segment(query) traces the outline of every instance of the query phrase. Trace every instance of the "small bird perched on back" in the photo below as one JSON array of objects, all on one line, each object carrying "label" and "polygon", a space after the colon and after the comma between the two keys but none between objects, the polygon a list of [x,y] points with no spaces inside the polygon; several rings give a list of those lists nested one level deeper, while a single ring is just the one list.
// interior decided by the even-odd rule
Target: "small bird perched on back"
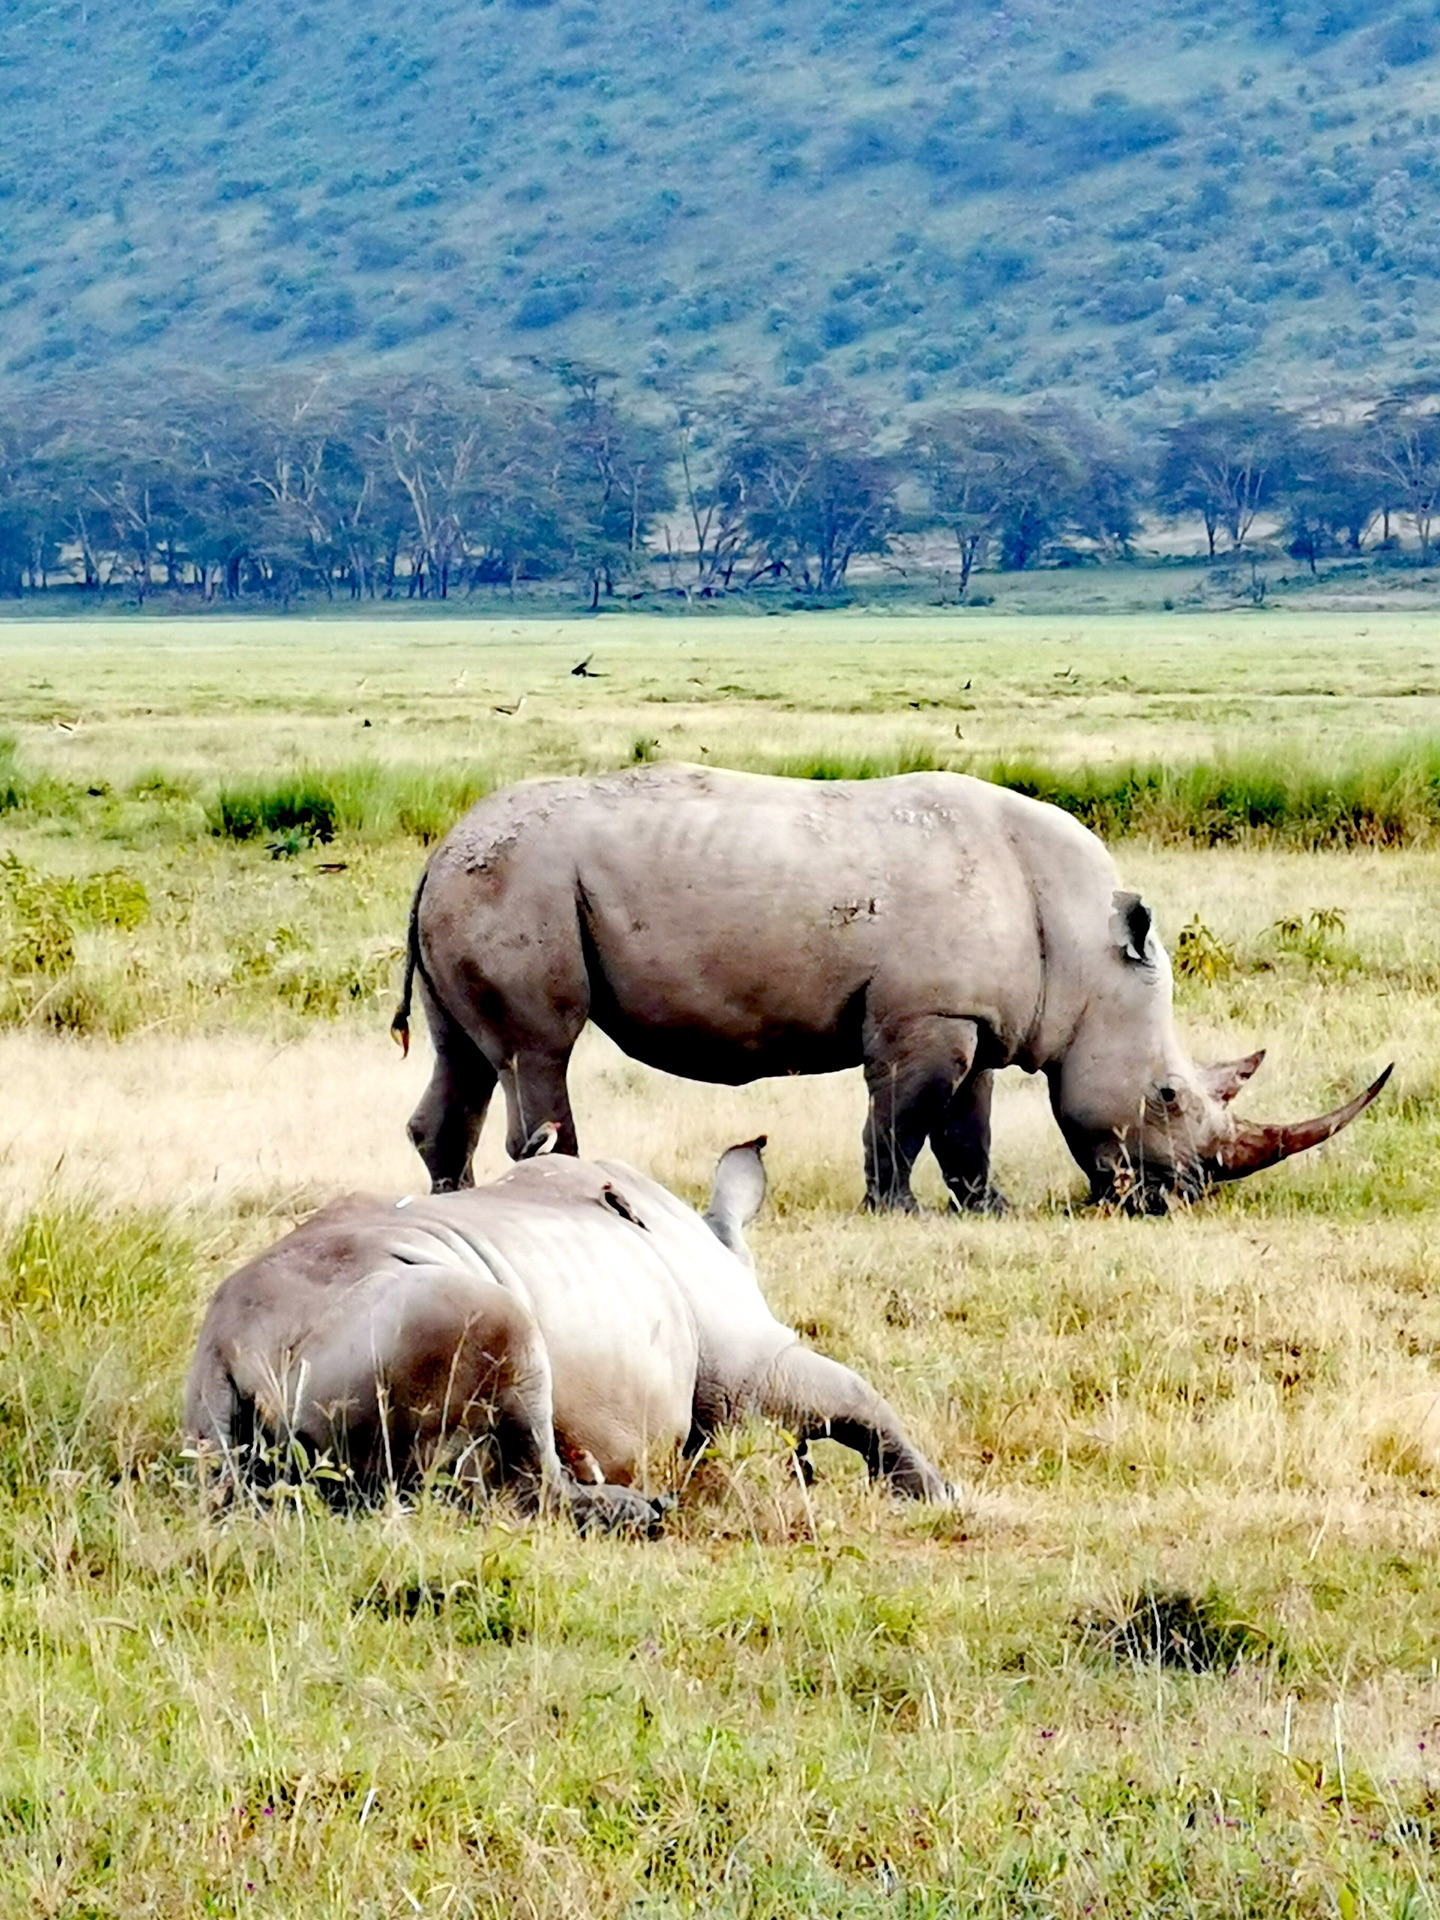
[{"label": "small bird perched on back", "polygon": [[637,1214],[628,1198],[607,1180],[602,1186],[599,1197],[602,1203],[626,1220],[647,1231],[646,1224]]},{"label": "small bird perched on back", "polygon": [[518,1157],[521,1161],[547,1154],[553,1151],[559,1134],[559,1125],[552,1119],[547,1119],[534,1129],[526,1141]]}]

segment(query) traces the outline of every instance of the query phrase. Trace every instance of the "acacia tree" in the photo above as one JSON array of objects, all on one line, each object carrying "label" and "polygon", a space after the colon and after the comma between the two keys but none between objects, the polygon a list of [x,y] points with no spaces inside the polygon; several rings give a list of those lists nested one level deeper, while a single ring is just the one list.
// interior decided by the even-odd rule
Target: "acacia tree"
[{"label": "acacia tree", "polygon": [[57,561],[63,528],[45,424],[12,403],[0,416],[0,595],[19,596],[27,586],[41,591]]},{"label": "acacia tree", "polygon": [[480,447],[480,426],[473,414],[433,380],[405,381],[393,388],[386,404],[383,438],[395,477],[409,501],[413,520],[409,591],[423,599],[432,590],[441,600],[447,597],[451,570],[464,553],[464,532]]},{"label": "acacia tree", "polygon": [[[694,543],[688,557],[695,575],[685,590],[706,597],[728,590],[748,545],[743,483],[733,461],[733,445],[729,429],[737,402],[732,398],[707,410],[691,402],[677,403],[672,445],[679,478],[679,497]],[[665,529],[666,555],[676,585],[682,560],[667,522]]]},{"label": "acacia tree", "polygon": [[1440,506],[1440,395],[1420,389],[1382,402],[1368,416],[1369,469],[1391,499],[1410,515],[1418,537],[1422,563],[1430,563],[1436,514]]},{"label": "acacia tree", "polygon": [[598,606],[601,592],[612,596],[618,579],[634,572],[648,554],[648,535],[657,518],[674,504],[668,471],[669,456],[663,432],[625,412],[615,396],[616,377],[566,364],[558,370],[568,396],[558,424],[564,444],[563,511],[573,530],[573,564],[589,586],[591,609]]},{"label": "acacia tree", "polygon": [[1368,434],[1344,425],[1327,425],[1296,430],[1278,484],[1278,497],[1285,510],[1285,529],[1290,553],[1306,561],[1313,575],[1319,555],[1341,546],[1356,554],[1360,552],[1366,530],[1381,509],[1384,488],[1371,466]]},{"label": "acacia tree", "polygon": [[1205,527],[1209,559],[1215,558],[1217,533],[1222,527],[1228,533],[1232,549],[1241,548],[1258,514],[1273,502],[1279,489],[1292,432],[1289,420],[1271,408],[1224,410],[1165,429],[1155,485],[1155,499],[1162,509],[1176,515],[1199,513]]},{"label": "acacia tree", "polygon": [[1056,475],[1065,495],[1064,510],[1073,527],[1111,557],[1127,556],[1138,525],[1137,497],[1141,484],[1140,463],[1133,443],[1069,403],[1050,402],[1025,414],[1028,425],[1049,435],[1065,454],[1064,470]]},{"label": "acacia tree", "polygon": [[760,569],[783,573],[805,588],[829,593],[842,584],[851,561],[859,553],[886,552],[896,516],[894,463],[872,450],[873,430],[868,414],[857,404],[810,395],[794,402],[774,400],[753,413],[738,430],[728,452],[749,536],[764,558]]}]

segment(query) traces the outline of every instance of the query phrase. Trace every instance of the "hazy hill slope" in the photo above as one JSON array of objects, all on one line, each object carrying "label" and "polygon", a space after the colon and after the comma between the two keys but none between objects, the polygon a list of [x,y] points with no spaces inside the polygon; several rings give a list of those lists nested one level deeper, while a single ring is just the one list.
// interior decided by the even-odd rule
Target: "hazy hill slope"
[{"label": "hazy hill slope", "polygon": [[9,0],[0,19],[0,364],[12,377],[92,365],[133,377],[162,362],[249,366],[342,355],[351,367],[584,357],[641,379],[741,371],[780,380],[820,363],[891,402],[1054,386],[1117,402],[1204,388],[1297,395],[1368,386],[1438,365],[1435,282],[1440,273],[1440,30],[1433,5],[1403,14],[1368,0],[1306,10],[1242,3],[1223,26],[1187,0],[897,6],[886,0],[750,0],[663,11],[633,0],[438,0],[403,14],[376,0]]}]

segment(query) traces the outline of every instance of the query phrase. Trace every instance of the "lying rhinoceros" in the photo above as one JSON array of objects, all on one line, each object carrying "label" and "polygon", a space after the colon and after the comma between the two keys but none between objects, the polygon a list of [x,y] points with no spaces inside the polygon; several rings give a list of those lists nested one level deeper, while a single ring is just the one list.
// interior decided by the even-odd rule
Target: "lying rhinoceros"
[{"label": "lying rhinoceros", "polygon": [[829,1436],[861,1452],[871,1472],[905,1495],[940,1501],[950,1494],[942,1475],[915,1449],[890,1406],[851,1370],[808,1349],[768,1311],[742,1235],[765,1193],[760,1139],[722,1155],[704,1219],[656,1183],[622,1165],[553,1156],[529,1159],[487,1187],[399,1204],[356,1196],[334,1203],[220,1285],[207,1311],[187,1385],[185,1423],[190,1441],[232,1481],[248,1460],[286,1452],[293,1441],[343,1467],[360,1490],[411,1479],[440,1463],[463,1475],[513,1483],[527,1505],[564,1503],[580,1524],[651,1524],[656,1509],[630,1486],[653,1456],[698,1448],[715,1429],[752,1412],[778,1420],[800,1443]]},{"label": "lying rhinoceros", "polygon": [[1333,1113],[1289,1127],[1238,1122],[1226,1107],[1263,1056],[1202,1068],[1191,1061],[1172,1028],[1170,967],[1142,900],[1122,891],[1101,842],[1063,811],[967,776],[933,772],[872,781],[818,783],[678,766],[523,784],[476,804],[433,853],[413,900],[398,1036],[406,1041],[412,984],[417,980],[436,1053],[434,1075],[409,1127],[437,1192],[466,1184],[474,1145],[498,1077],[506,1093],[512,1158],[540,1124],[555,1125],[561,1152],[578,1151],[566,1084],[567,1060],[588,1017],[634,1057],[678,1075],[721,1083],[863,1065],[871,1101],[864,1139],[868,1204],[911,1207],[910,1171],[928,1138],[956,1204],[988,1211],[1003,1206],[989,1175],[993,1072],[1011,1064],[1047,1075],[1055,1117],[1095,1196],[1150,1209],[1271,1165],[1336,1133],[1374,1099],[1386,1077]]}]

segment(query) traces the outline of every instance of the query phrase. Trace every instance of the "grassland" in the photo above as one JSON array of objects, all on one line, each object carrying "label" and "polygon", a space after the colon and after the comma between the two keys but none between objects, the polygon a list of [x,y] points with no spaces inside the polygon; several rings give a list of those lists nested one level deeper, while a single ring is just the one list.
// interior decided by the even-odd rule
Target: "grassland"
[{"label": "grassland", "polygon": [[[1320,615],[1282,619],[608,622],[569,626],[147,624],[1,627],[4,970],[0,987],[0,1907],[18,1914],[833,1916],[1426,1915],[1440,1906],[1439,1261],[1431,1225],[1440,1196],[1440,845],[1424,794],[1440,723],[1440,630],[1420,619]],[[1206,931],[1179,986],[1182,1026],[1202,1059],[1271,1048],[1246,1110],[1276,1118],[1312,1110],[1398,1057],[1393,1095],[1333,1146],[1164,1222],[1090,1216],[1036,1086],[1002,1087],[997,1169],[1017,1208],[1004,1222],[861,1215],[856,1076],[715,1090],[664,1079],[587,1040],[575,1076],[583,1138],[698,1197],[724,1143],[767,1128],[773,1191],[755,1251],[776,1310],[881,1383],[964,1491],[954,1514],[917,1513],[872,1494],[838,1452],[800,1489],[777,1434],[747,1430],[696,1469],[667,1539],[643,1549],[432,1504],[340,1520],[301,1495],[217,1522],[202,1515],[178,1446],[178,1393],[200,1304],[224,1271],[336,1188],[419,1185],[401,1125],[427,1074],[423,1046],[404,1064],[385,1038],[405,907],[424,843],[466,794],[532,772],[617,765],[638,755],[813,770],[1028,762],[1056,779],[1212,763],[1307,794],[1326,769],[1407,769],[1414,789],[1393,842],[1310,846],[1281,819],[1226,831],[1174,800],[1115,846],[1167,933]],[[323,838],[259,813],[283,794],[333,802]]]}]

